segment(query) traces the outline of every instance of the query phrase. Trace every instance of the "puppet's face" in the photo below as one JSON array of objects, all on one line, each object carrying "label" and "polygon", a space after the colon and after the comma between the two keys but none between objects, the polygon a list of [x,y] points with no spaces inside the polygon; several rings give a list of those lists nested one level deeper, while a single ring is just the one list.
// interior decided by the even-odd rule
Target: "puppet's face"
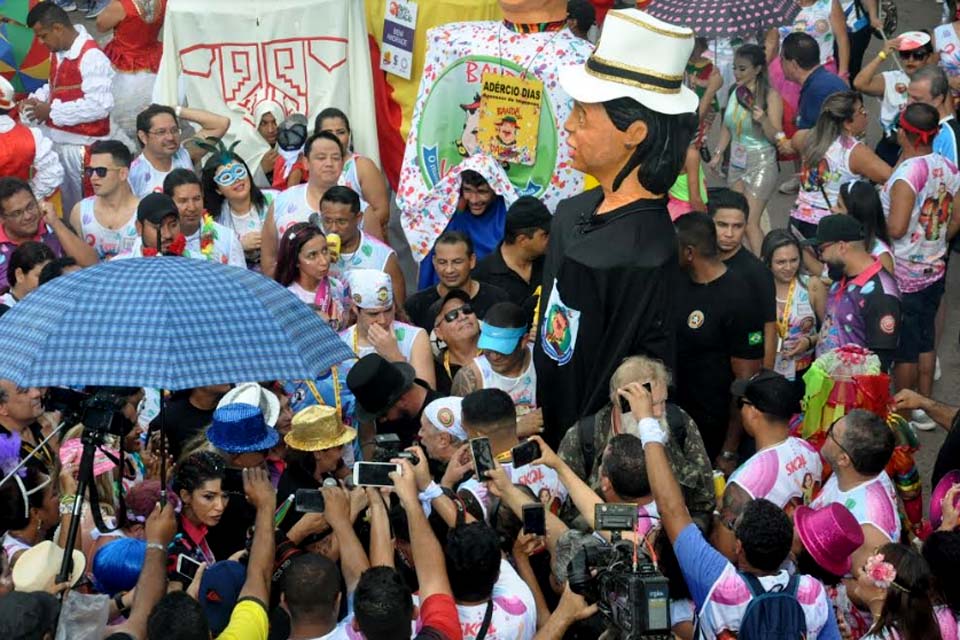
[{"label": "puppet's face", "polygon": [[505,19],[513,22],[528,23],[564,20],[567,16],[567,0],[500,0],[500,5]]}]

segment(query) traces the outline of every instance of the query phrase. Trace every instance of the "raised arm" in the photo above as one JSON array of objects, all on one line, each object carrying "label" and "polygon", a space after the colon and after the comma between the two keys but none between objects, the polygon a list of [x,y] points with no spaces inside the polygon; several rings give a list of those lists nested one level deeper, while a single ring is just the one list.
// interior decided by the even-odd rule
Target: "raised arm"
[{"label": "raised arm", "polygon": [[269,605],[271,580],[275,553],[275,540],[273,519],[276,503],[276,492],[265,469],[259,468],[246,468],[242,470],[244,490],[247,499],[256,509],[254,534],[250,550],[245,580],[238,598],[251,598],[260,602],[265,608]]},{"label": "raised arm", "polygon": [[369,562],[370,566],[383,566],[394,567],[394,543],[391,536],[389,518],[384,500],[377,488],[366,487],[369,505],[370,535],[370,549]]},{"label": "raised arm", "polygon": [[444,594],[452,597],[452,592],[446,571],[444,555],[440,545],[435,537],[419,502],[414,470],[407,460],[401,460],[401,472],[392,472],[390,476],[394,483],[395,491],[406,514],[414,563],[419,586],[419,594],[420,602],[425,602],[431,595]]},{"label": "raised arm", "polygon": [[62,219],[58,216],[49,202],[44,201],[41,205],[44,215],[44,221],[53,231],[60,243],[65,254],[75,259],[78,265],[83,267],[90,266],[99,262],[99,258],[94,248],[84,242],[82,238],[72,231]]},{"label": "raised arm", "polygon": [[[200,130],[196,132],[194,139],[205,140],[209,137],[218,138],[223,138],[230,126],[230,118],[197,108],[181,107],[179,113],[179,117],[200,126]],[[185,144],[191,159],[194,163],[198,162],[207,152],[196,144]]]},{"label": "raised arm", "polygon": [[348,592],[353,592],[356,588],[361,575],[370,565],[365,550],[357,537],[350,519],[350,502],[349,497],[345,489],[338,487],[323,487],[322,491],[325,504],[324,514],[339,542],[342,569]]},{"label": "raised arm", "polygon": [[263,223],[261,239],[261,267],[263,274],[269,278],[273,278],[276,267],[279,240],[278,233],[275,222],[274,211],[275,202],[270,204],[268,211]]}]

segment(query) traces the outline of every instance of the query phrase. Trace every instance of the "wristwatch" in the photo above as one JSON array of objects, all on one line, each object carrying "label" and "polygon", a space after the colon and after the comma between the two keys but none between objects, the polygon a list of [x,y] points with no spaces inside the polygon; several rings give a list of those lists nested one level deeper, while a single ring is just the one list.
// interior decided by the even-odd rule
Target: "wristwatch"
[{"label": "wristwatch", "polygon": [[736,452],[728,451],[721,451],[720,458],[727,461],[735,461],[738,459],[738,455]]}]

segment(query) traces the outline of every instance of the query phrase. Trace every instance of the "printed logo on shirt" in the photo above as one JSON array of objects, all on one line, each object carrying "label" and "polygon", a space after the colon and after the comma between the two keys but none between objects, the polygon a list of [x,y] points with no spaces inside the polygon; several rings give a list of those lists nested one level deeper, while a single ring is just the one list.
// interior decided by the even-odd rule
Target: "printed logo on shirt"
[{"label": "printed logo on shirt", "polygon": [[704,315],[702,311],[698,310],[693,310],[689,315],[687,321],[688,327],[692,329],[699,329],[703,325],[704,321]]},{"label": "printed logo on shirt", "polygon": [[892,336],[896,328],[896,320],[892,314],[887,314],[880,319],[879,325],[882,332]]},{"label": "printed logo on shirt", "polygon": [[750,346],[754,346],[762,344],[763,340],[763,335],[761,331],[756,331],[748,334],[748,343]]},{"label": "printed logo on shirt", "polygon": [[543,317],[541,332],[541,346],[548,357],[556,361],[562,367],[571,360],[575,350],[579,327],[580,311],[567,306],[560,297],[555,280],[546,308],[547,310]]}]

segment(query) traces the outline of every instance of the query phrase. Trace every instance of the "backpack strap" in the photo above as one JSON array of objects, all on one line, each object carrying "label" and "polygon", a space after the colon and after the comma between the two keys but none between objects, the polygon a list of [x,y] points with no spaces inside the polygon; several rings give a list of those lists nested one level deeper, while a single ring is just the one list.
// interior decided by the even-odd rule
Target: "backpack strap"
[{"label": "backpack strap", "polygon": [[738,572],[741,578],[743,579],[754,598],[766,593],[766,589],[762,585],[759,580],[755,575],[744,572]]},{"label": "backpack strap", "polygon": [[587,481],[590,478],[595,460],[596,448],[594,440],[596,431],[596,414],[591,414],[580,419],[577,424],[578,434],[584,467],[584,477]]},{"label": "backpack strap", "polygon": [[795,573],[790,579],[788,583],[784,589],[784,593],[788,594],[794,597],[796,597],[799,585],[800,578],[800,574]]},{"label": "backpack strap", "polygon": [[686,424],[683,412],[678,406],[672,403],[667,403],[666,408],[666,416],[671,438],[676,443],[681,450],[685,447],[686,435]]}]

